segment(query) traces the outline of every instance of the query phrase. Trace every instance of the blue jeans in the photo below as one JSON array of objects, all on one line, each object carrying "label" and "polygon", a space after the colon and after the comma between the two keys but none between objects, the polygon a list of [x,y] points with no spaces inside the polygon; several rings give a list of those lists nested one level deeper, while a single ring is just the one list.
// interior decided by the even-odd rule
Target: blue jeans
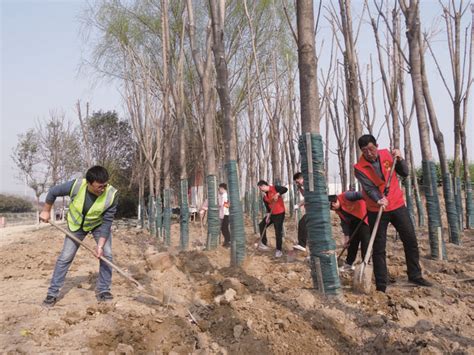
[{"label": "blue jeans", "polygon": [[[50,286],[46,295],[57,297],[60,289],[64,283],[66,275],[80,245],[70,239],[66,235],[64,242],[63,248],[60,255],[57,259]],[[105,292],[110,291],[110,288],[112,276],[112,268],[100,259],[99,275],[96,286],[96,293],[99,294]],[[111,244],[112,236],[110,235],[105,244],[103,250],[104,254],[103,256],[110,261],[112,261],[112,253]],[[82,241],[88,233],[82,230],[80,230],[72,233]],[[95,234],[94,231],[92,233],[97,244],[100,236]]]}]

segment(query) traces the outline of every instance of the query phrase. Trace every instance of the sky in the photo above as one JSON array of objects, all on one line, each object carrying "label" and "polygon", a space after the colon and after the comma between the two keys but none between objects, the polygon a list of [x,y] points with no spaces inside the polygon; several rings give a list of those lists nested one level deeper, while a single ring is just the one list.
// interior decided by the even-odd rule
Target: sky
[{"label": "sky", "polygon": [[[80,34],[81,24],[79,20],[85,1],[74,0],[44,1],[0,0],[1,7],[1,165],[0,191],[24,195],[25,191],[24,183],[17,178],[19,174],[10,156],[19,134],[35,126],[38,120],[47,119],[51,110],[63,111],[69,120],[78,122],[75,106],[78,99],[84,104],[89,101],[92,110],[115,110],[123,113],[120,94],[111,84],[97,84],[97,80],[79,71],[82,62],[84,42]],[[31,190],[26,192],[31,196]]]},{"label": "sky", "polygon": [[[47,119],[51,110],[63,111],[68,119],[74,122],[78,122],[75,106],[78,99],[83,103],[90,102],[91,110],[115,110],[123,117],[124,111],[119,93],[113,83],[97,82],[94,77],[79,70],[84,56],[84,43],[82,38],[80,17],[86,1],[74,0],[0,0],[1,24],[1,104],[1,154],[0,193],[33,194],[18,178],[19,174],[10,156],[20,134],[35,126],[38,120]],[[445,135],[448,155],[452,157],[453,129],[451,103],[431,60],[427,57],[431,88],[439,119],[441,129]],[[357,48],[362,62],[368,61],[368,53],[372,51],[373,35],[369,26],[365,24],[362,28]],[[435,22],[441,12],[437,1],[423,0],[421,11],[423,24],[427,26]],[[449,61],[445,36],[441,33],[433,43],[434,50],[439,54],[439,60],[443,68],[447,68]],[[467,133],[472,161],[474,157],[473,133],[474,129],[473,116],[474,88],[471,97]],[[328,51],[329,31],[327,24],[322,21],[320,36],[327,37],[325,51]],[[419,146],[415,121],[411,129],[414,147]],[[363,0],[353,0],[354,16],[355,20]],[[330,167],[330,175],[336,175],[337,162],[331,156]],[[386,136],[381,135],[381,146],[388,143]],[[417,163],[421,159],[419,149],[415,149]],[[467,26],[470,22],[470,13],[462,23]],[[324,55],[320,65],[324,67],[328,55]],[[437,159],[436,146],[432,144],[433,155]],[[407,92],[411,88],[407,82]]]}]

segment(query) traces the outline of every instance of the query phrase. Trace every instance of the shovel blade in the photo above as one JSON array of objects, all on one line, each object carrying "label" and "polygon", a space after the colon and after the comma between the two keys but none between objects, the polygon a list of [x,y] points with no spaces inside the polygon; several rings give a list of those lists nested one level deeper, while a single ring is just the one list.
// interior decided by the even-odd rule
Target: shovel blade
[{"label": "shovel blade", "polygon": [[371,264],[367,264],[363,263],[357,265],[355,268],[353,280],[353,290],[358,293],[367,294],[371,293],[372,289],[372,282],[373,268]]}]

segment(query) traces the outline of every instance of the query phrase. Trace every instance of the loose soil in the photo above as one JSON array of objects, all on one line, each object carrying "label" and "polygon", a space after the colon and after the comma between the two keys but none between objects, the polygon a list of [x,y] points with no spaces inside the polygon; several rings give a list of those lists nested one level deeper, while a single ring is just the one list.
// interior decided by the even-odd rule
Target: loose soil
[{"label": "loose soil", "polygon": [[[390,229],[387,249],[389,272],[397,281],[388,287],[386,294],[375,292],[369,295],[354,294],[351,287],[352,273],[342,273],[343,294],[337,298],[325,298],[313,289],[308,262],[304,253],[290,251],[296,233],[294,223],[287,218],[284,258],[274,259],[274,251],[253,253],[256,237],[249,222],[247,226],[248,257],[242,268],[230,268],[229,250],[221,247],[213,251],[202,251],[204,242],[198,223],[190,225],[190,251],[179,252],[179,225],[172,225],[172,246],[167,249],[147,232],[120,222],[114,226],[113,239],[114,261],[142,283],[158,299],[139,292],[118,274],[114,273],[112,288],[114,300],[108,303],[97,303],[94,291],[99,263],[85,250],[79,251],[69,272],[58,302],[52,309],[44,308],[41,303],[46,294],[52,272],[63,241],[61,233],[49,226],[35,227],[12,227],[0,230],[0,351],[7,354],[66,353],[126,354],[139,353],[179,354],[270,354],[351,353],[474,353],[474,292],[473,288],[474,266],[474,231],[465,231],[462,246],[446,244],[450,261],[432,260],[429,256],[429,245],[426,231],[419,233],[421,259],[424,275],[436,285],[431,288],[413,287],[407,282],[402,244]],[[335,218],[333,232],[340,244],[339,226]],[[270,244],[274,245],[273,229],[269,229]],[[86,239],[91,246],[94,240]]]}]

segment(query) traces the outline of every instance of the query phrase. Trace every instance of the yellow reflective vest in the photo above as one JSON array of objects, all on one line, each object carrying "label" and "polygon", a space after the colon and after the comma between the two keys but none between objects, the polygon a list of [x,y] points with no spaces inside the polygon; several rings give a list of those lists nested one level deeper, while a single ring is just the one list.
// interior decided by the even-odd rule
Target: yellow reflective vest
[{"label": "yellow reflective vest", "polygon": [[117,191],[113,186],[108,185],[103,193],[99,196],[97,198],[92,205],[85,216],[83,214],[83,210],[87,189],[87,179],[76,179],[72,187],[69,195],[71,200],[67,217],[68,225],[69,229],[74,232],[82,228],[84,231],[88,232],[102,224],[102,217],[104,213],[113,203],[115,195]]}]

